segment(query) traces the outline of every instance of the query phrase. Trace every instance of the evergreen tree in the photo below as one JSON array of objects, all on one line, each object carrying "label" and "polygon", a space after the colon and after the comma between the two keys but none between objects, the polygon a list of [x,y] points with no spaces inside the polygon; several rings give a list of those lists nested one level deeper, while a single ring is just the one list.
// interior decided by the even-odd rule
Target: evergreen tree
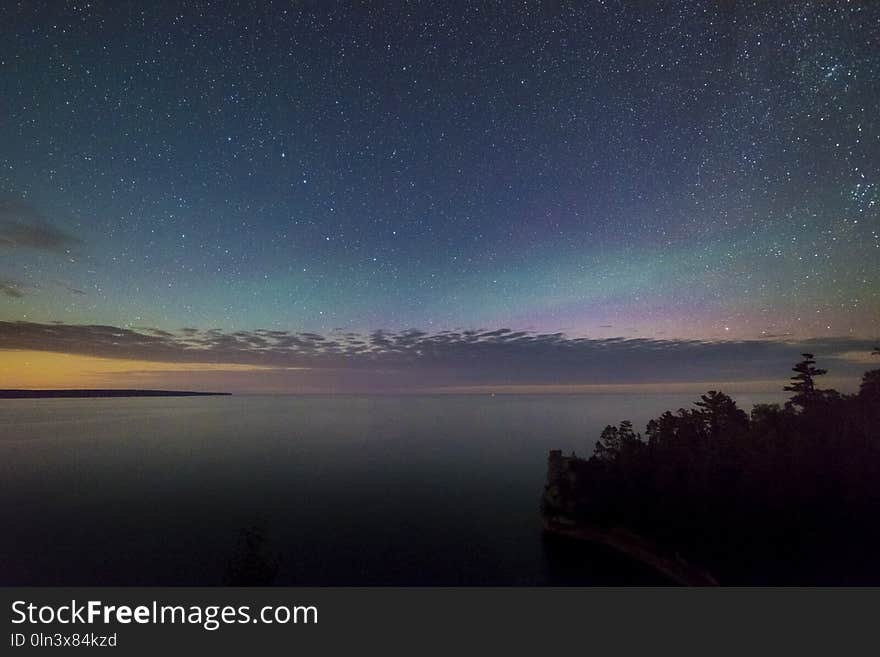
[{"label": "evergreen tree", "polygon": [[880,369],[868,371],[864,373],[860,386],[859,397],[866,401],[880,402]]},{"label": "evergreen tree", "polygon": [[819,391],[815,388],[815,378],[822,375],[826,374],[827,370],[814,367],[816,364],[813,354],[807,353],[802,353],[803,360],[797,363],[792,369],[795,373],[791,378],[791,384],[784,387],[785,391],[795,393],[786,405],[798,405],[804,407],[816,398]]},{"label": "evergreen tree", "polygon": [[729,431],[746,428],[748,424],[748,417],[746,413],[737,407],[736,402],[729,396],[721,392],[711,390],[700,398],[695,404],[699,409],[706,422],[710,435],[715,436],[722,431]]},{"label": "evergreen tree", "polygon": [[609,462],[615,461],[623,455],[641,446],[641,436],[633,430],[633,424],[629,421],[622,421],[618,427],[610,425],[606,426],[594,448],[594,454],[598,459]]},{"label": "evergreen tree", "polygon": [[[864,373],[860,387],[859,396],[861,399],[875,403],[880,401],[880,369],[875,369]],[[880,347],[875,347],[871,353],[875,356],[880,356]]]}]

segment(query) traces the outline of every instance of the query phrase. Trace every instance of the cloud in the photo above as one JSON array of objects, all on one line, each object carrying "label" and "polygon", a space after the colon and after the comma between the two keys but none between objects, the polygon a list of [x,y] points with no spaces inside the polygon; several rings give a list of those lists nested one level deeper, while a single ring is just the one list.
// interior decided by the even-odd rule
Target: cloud
[{"label": "cloud", "polygon": [[88,293],[72,285],[68,282],[56,279],[51,282],[56,286],[59,287],[73,294],[84,296]]},{"label": "cloud", "polygon": [[[16,298],[21,298],[25,296],[25,286],[16,281],[0,279],[0,293],[9,297]],[[86,292],[64,281],[58,279],[50,281],[53,285],[76,295],[86,295]],[[33,284],[26,287],[31,290],[44,288],[37,284]]]},{"label": "cloud", "polygon": [[873,353],[873,349],[866,348],[862,350],[845,351],[837,354],[834,356],[841,360],[864,365],[868,365],[876,363],[880,366],[880,359]]},{"label": "cloud", "polygon": [[233,331],[189,328],[176,331],[51,323],[0,322],[0,349],[38,350],[131,360],[190,364],[221,363],[275,368],[279,373],[297,372],[298,381],[319,382],[327,389],[346,391],[380,389],[434,389],[447,387],[635,384],[668,382],[786,380],[791,366],[805,350],[816,354],[833,375],[856,378],[864,368],[864,362],[854,362],[849,353],[869,351],[874,341],[840,338],[788,341],[760,340],[723,342],[626,338],[585,339],[558,333],[537,333],[507,329],[428,332],[414,329],[398,332],[376,331],[368,335],[347,334],[323,336],[315,333],[274,330]]},{"label": "cloud", "polygon": [[[51,224],[39,212],[20,200],[0,200],[0,254],[5,250],[32,249],[60,255],[69,253],[70,249],[80,243],[79,239]],[[23,286],[11,280],[0,280],[0,294],[14,298],[20,298],[24,296]],[[75,287],[68,282],[55,279],[50,283],[73,294],[86,295],[84,291]],[[43,286],[32,283],[29,288],[38,289]]]},{"label": "cloud", "polygon": [[0,280],[0,294],[14,298],[20,298],[24,296],[24,294],[19,284],[13,281],[7,280]]},{"label": "cloud", "polygon": [[5,200],[0,202],[0,247],[7,248],[29,248],[57,253],[63,253],[80,242],[77,238],[51,224],[39,213],[28,205],[17,200]]}]

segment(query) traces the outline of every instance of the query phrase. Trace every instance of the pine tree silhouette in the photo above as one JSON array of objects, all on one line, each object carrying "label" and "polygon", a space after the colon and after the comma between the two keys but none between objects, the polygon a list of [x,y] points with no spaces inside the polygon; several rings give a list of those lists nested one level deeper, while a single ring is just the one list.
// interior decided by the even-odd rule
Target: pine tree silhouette
[{"label": "pine tree silhouette", "polygon": [[795,373],[791,378],[791,384],[784,387],[785,391],[795,393],[788,404],[792,404],[804,406],[816,398],[818,392],[815,386],[815,378],[822,375],[826,374],[827,370],[814,367],[817,363],[814,359],[814,355],[809,353],[802,353],[803,360],[797,363],[792,369]]}]

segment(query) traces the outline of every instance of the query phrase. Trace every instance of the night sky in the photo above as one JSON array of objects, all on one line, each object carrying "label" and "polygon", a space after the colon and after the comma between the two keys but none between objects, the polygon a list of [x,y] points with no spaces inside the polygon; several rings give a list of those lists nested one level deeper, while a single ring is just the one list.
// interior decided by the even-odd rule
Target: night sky
[{"label": "night sky", "polygon": [[[328,371],[365,372],[431,372],[436,386],[660,381],[688,353],[680,379],[733,380],[769,376],[805,344],[817,344],[842,363],[860,362],[880,329],[880,4],[871,2],[728,2],[450,3],[283,3],[4,2],[0,14],[0,343],[19,366],[38,351],[154,362],[228,363],[225,375],[195,384],[247,388],[233,367],[286,367],[276,389],[301,389],[314,368],[331,389],[342,385]],[[620,349],[607,363],[595,355]]]}]

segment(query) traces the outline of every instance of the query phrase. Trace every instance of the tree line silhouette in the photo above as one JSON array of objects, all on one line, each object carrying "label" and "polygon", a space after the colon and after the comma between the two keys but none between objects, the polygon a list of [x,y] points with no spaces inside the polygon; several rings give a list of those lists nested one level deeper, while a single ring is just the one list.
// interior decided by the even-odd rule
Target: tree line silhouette
[{"label": "tree line silhouette", "polygon": [[820,389],[818,379],[827,372],[817,367],[813,354],[806,354],[794,367],[790,383],[783,389],[793,394],[785,404],[757,404],[747,415],[730,396],[714,390],[702,395],[693,408],[664,413],[648,423],[643,437],[628,421],[604,429],[590,459],[569,459],[564,510],[544,508],[545,515],[565,515],[569,521],[632,531],[710,570],[723,583],[764,584],[880,584],[880,415],[880,368],[865,372],[857,394],[842,394],[832,389]]}]

